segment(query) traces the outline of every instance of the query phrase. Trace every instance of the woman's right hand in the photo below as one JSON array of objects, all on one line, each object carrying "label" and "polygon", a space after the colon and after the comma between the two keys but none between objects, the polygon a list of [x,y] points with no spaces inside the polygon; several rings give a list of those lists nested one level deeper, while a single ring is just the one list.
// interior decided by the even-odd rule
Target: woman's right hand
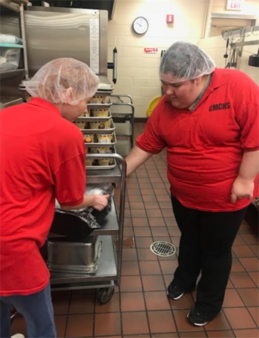
[{"label": "woman's right hand", "polygon": [[93,195],[94,197],[94,201],[92,207],[93,207],[97,210],[100,211],[104,209],[108,204],[108,202],[109,194],[105,195]]}]

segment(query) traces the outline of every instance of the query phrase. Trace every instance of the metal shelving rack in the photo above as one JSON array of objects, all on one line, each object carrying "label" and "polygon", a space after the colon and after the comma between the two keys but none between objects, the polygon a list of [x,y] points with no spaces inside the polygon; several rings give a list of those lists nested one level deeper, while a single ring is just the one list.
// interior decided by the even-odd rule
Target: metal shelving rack
[{"label": "metal shelving rack", "polygon": [[113,119],[115,123],[116,129],[116,136],[125,138],[123,139],[117,139],[117,144],[116,146],[117,152],[123,156],[126,156],[134,146],[134,115],[135,111],[132,97],[129,95],[116,94],[112,94],[111,97],[112,102],[111,111]]}]

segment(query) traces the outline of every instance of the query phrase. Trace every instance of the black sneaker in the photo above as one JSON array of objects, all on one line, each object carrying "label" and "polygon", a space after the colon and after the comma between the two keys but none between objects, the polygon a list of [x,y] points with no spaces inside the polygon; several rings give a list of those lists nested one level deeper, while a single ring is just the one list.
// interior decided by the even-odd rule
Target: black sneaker
[{"label": "black sneaker", "polygon": [[193,309],[187,314],[187,318],[192,325],[201,327],[202,326],[206,325],[209,321],[208,316],[204,314],[198,312],[197,310]]},{"label": "black sneaker", "polygon": [[177,300],[181,298],[184,294],[184,290],[179,287],[175,285],[172,285],[172,282],[171,282],[168,287],[167,290],[167,294],[168,298],[175,300]]}]

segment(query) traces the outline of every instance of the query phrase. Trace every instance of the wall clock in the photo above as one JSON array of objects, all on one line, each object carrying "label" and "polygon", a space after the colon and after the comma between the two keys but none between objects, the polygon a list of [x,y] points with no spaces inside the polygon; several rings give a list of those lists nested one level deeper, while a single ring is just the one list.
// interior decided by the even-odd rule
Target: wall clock
[{"label": "wall clock", "polygon": [[149,25],[147,19],[143,17],[137,17],[133,22],[132,27],[135,33],[141,35],[145,34],[147,32]]}]

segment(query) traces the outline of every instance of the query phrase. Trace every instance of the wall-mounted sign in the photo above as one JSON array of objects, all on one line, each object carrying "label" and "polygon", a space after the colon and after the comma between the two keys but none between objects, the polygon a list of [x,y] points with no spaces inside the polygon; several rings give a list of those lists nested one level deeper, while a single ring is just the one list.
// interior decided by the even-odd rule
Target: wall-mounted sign
[{"label": "wall-mounted sign", "polygon": [[146,53],[153,54],[158,53],[158,48],[144,48],[144,52]]},{"label": "wall-mounted sign", "polygon": [[243,0],[227,0],[227,5],[226,9],[231,10],[238,10],[238,11],[242,10],[243,2]]}]

